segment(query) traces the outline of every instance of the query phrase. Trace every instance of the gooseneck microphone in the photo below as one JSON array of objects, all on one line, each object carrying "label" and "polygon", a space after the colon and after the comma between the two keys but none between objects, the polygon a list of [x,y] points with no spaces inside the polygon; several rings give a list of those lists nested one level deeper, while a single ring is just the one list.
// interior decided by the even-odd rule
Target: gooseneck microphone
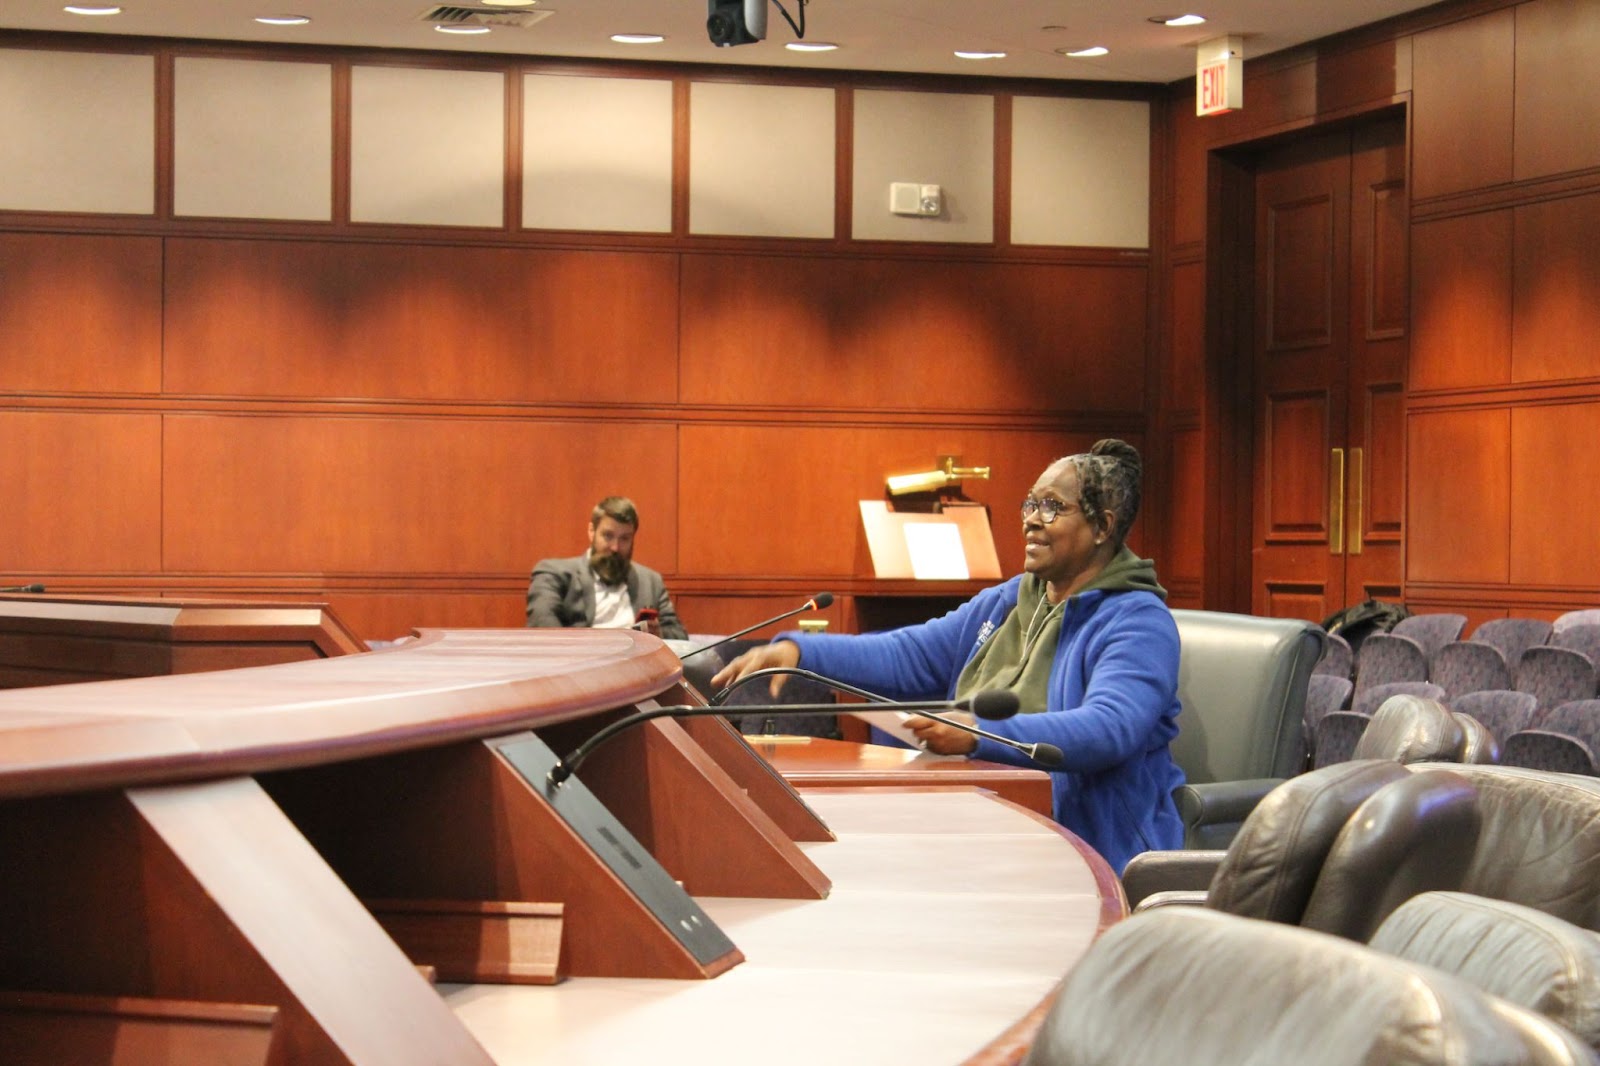
[{"label": "gooseneck microphone", "polygon": [[[681,718],[703,716],[719,716],[728,712],[720,706],[674,705],[637,712],[615,720],[591,736],[551,768],[547,777],[551,786],[558,786],[573,774],[594,751],[615,735],[652,719],[666,717]],[[1000,690],[986,690],[966,699],[951,701],[889,702],[895,709],[925,714],[930,711],[971,710],[988,718],[1007,717],[999,711],[1009,702],[1010,713],[1015,713],[1017,700],[1014,694]],[[779,716],[838,713],[839,705],[835,703],[821,704],[798,704],[752,708],[749,712]],[[938,718],[959,728],[972,728],[960,723]],[[927,716],[939,718],[935,713]]]},{"label": "gooseneck microphone", "polygon": [[21,593],[38,594],[46,592],[44,584],[35,583],[30,584],[4,587],[0,587],[0,593]]},{"label": "gooseneck microphone", "polygon": [[[712,706],[722,706],[732,691],[744,684],[760,678],[778,675],[794,675],[862,698],[872,702],[892,705],[895,709],[912,710],[911,705],[899,703],[886,697],[799,667],[773,667],[754,671],[737,679],[712,697]],[[1043,742],[1029,744],[995,734],[965,723],[923,710],[916,713],[1018,751],[1045,768],[1052,769],[1061,765],[1065,756],[1059,747]],[[950,709],[970,709],[976,717],[986,720],[1001,720],[1014,716],[1019,711],[1019,700],[1010,690],[982,690],[968,699],[969,707],[954,707]],[[740,706],[738,713],[761,714],[783,709],[755,706]]]},{"label": "gooseneck microphone", "polygon": [[831,606],[834,598],[830,592],[819,592],[799,607],[770,618],[729,635],[679,654],[680,661],[689,658],[777,622],[804,612],[824,609]]}]

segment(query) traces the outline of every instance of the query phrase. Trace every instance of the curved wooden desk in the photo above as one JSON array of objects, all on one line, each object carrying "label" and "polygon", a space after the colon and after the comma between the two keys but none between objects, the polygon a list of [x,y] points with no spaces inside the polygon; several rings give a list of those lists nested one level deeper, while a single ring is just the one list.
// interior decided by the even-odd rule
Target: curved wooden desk
[{"label": "curved wooden desk", "polygon": [[[741,988],[818,985],[857,990],[844,1004],[917,1005],[899,992],[911,970],[961,985],[976,956],[1029,961],[995,976],[958,1055],[999,1062],[1019,1058],[1056,982],[1099,928],[1122,913],[1121,894],[1105,865],[1052,824],[976,792],[832,791],[810,799],[842,828],[835,835],[732,732],[704,718],[692,732],[667,719],[622,734],[557,791],[540,769],[611,715],[662,702],[686,702],[677,658],[656,639],[624,631],[424,631],[416,641],[378,652],[244,670],[0,691],[0,989],[0,1042],[12,1062],[59,1061],[62,1033],[73,1032],[84,1062],[149,1030],[154,1062],[502,1064],[556,1060],[577,1041],[606,1062],[624,1032],[655,1060],[748,1061],[765,1057],[748,1025],[724,1018],[669,1056],[653,1023],[594,1017],[593,1004],[646,1004],[648,1019],[741,1009]],[[955,899],[943,888],[895,898],[949,870],[1014,867],[973,860],[982,834],[951,831],[972,816],[1020,852],[1015,871],[1056,871],[1062,880],[1032,900]],[[906,931],[915,956],[895,961],[883,914],[920,915],[919,929],[990,922],[981,947]],[[484,1013],[527,1027],[508,1048]],[[431,988],[412,963],[436,965],[447,997]],[[783,957],[783,942],[835,956]],[[506,981],[561,981],[554,986],[508,987]],[[844,1061],[815,1044],[814,1057]]]},{"label": "curved wooden desk", "polygon": [[354,654],[369,649],[324,603],[118,596],[49,596],[0,594],[0,688],[27,687],[238,668]]}]

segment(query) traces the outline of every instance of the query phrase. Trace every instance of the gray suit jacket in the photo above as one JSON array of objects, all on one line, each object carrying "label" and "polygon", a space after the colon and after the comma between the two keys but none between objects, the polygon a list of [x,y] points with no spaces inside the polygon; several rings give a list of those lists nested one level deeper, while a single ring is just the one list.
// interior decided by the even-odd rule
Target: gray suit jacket
[{"label": "gray suit jacket", "polygon": [[[596,610],[593,581],[586,554],[574,557],[542,560],[534,567],[526,601],[527,625],[531,627],[590,627]],[[658,572],[635,562],[630,565],[626,585],[635,613],[642,608],[657,609],[661,637],[668,639],[687,639],[687,633],[678,618],[661,576]]]}]

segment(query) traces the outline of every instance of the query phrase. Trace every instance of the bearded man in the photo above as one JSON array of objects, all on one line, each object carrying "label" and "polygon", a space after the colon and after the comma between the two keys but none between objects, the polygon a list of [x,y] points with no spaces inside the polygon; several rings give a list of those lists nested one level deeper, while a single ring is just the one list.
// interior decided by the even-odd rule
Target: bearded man
[{"label": "bearded man", "polygon": [[687,639],[687,633],[678,618],[660,573],[631,560],[639,521],[636,506],[626,497],[612,496],[602,500],[593,508],[588,526],[589,549],[585,554],[569,558],[541,560],[534,568],[525,604],[528,627],[640,628],[665,639]]}]

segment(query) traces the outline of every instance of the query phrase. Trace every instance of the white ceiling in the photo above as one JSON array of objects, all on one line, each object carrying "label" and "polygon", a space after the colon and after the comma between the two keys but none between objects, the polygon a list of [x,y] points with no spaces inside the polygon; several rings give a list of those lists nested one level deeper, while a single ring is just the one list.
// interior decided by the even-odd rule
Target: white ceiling
[{"label": "white ceiling", "polygon": [[[487,35],[464,37],[439,33],[419,17],[435,7],[426,0],[77,0],[82,3],[121,3],[123,14],[105,17],[76,16],[62,11],[67,0],[0,0],[0,28],[535,55],[788,67],[1168,83],[1194,74],[1196,43],[1223,34],[1243,36],[1246,59],[1428,5],[1417,0],[931,0],[812,0],[806,11],[806,39],[836,42],[838,52],[801,54],[782,47],[796,37],[775,6],[770,8],[767,40],[728,49],[711,46],[705,32],[706,0],[539,0],[534,9],[552,12],[530,28],[495,28]],[[664,44],[623,46],[608,40],[616,32],[651,32],[666,35]],[[1147,20],[1191,11],[1208,17],[1206,25],[1173,29]],[[254,23],[254,17],[288,13],[311,17],[309,25],[279,29]],[[1056,49],[1103,45],[1111,54],[1095,59],[1066,58]],[[973,61],[955,58],[955,49],[1006,51],[1004,59]],[[798,22],[798,0],[781,1]],[[460,0],[460,6],[479,7],[479,0]]]}]

